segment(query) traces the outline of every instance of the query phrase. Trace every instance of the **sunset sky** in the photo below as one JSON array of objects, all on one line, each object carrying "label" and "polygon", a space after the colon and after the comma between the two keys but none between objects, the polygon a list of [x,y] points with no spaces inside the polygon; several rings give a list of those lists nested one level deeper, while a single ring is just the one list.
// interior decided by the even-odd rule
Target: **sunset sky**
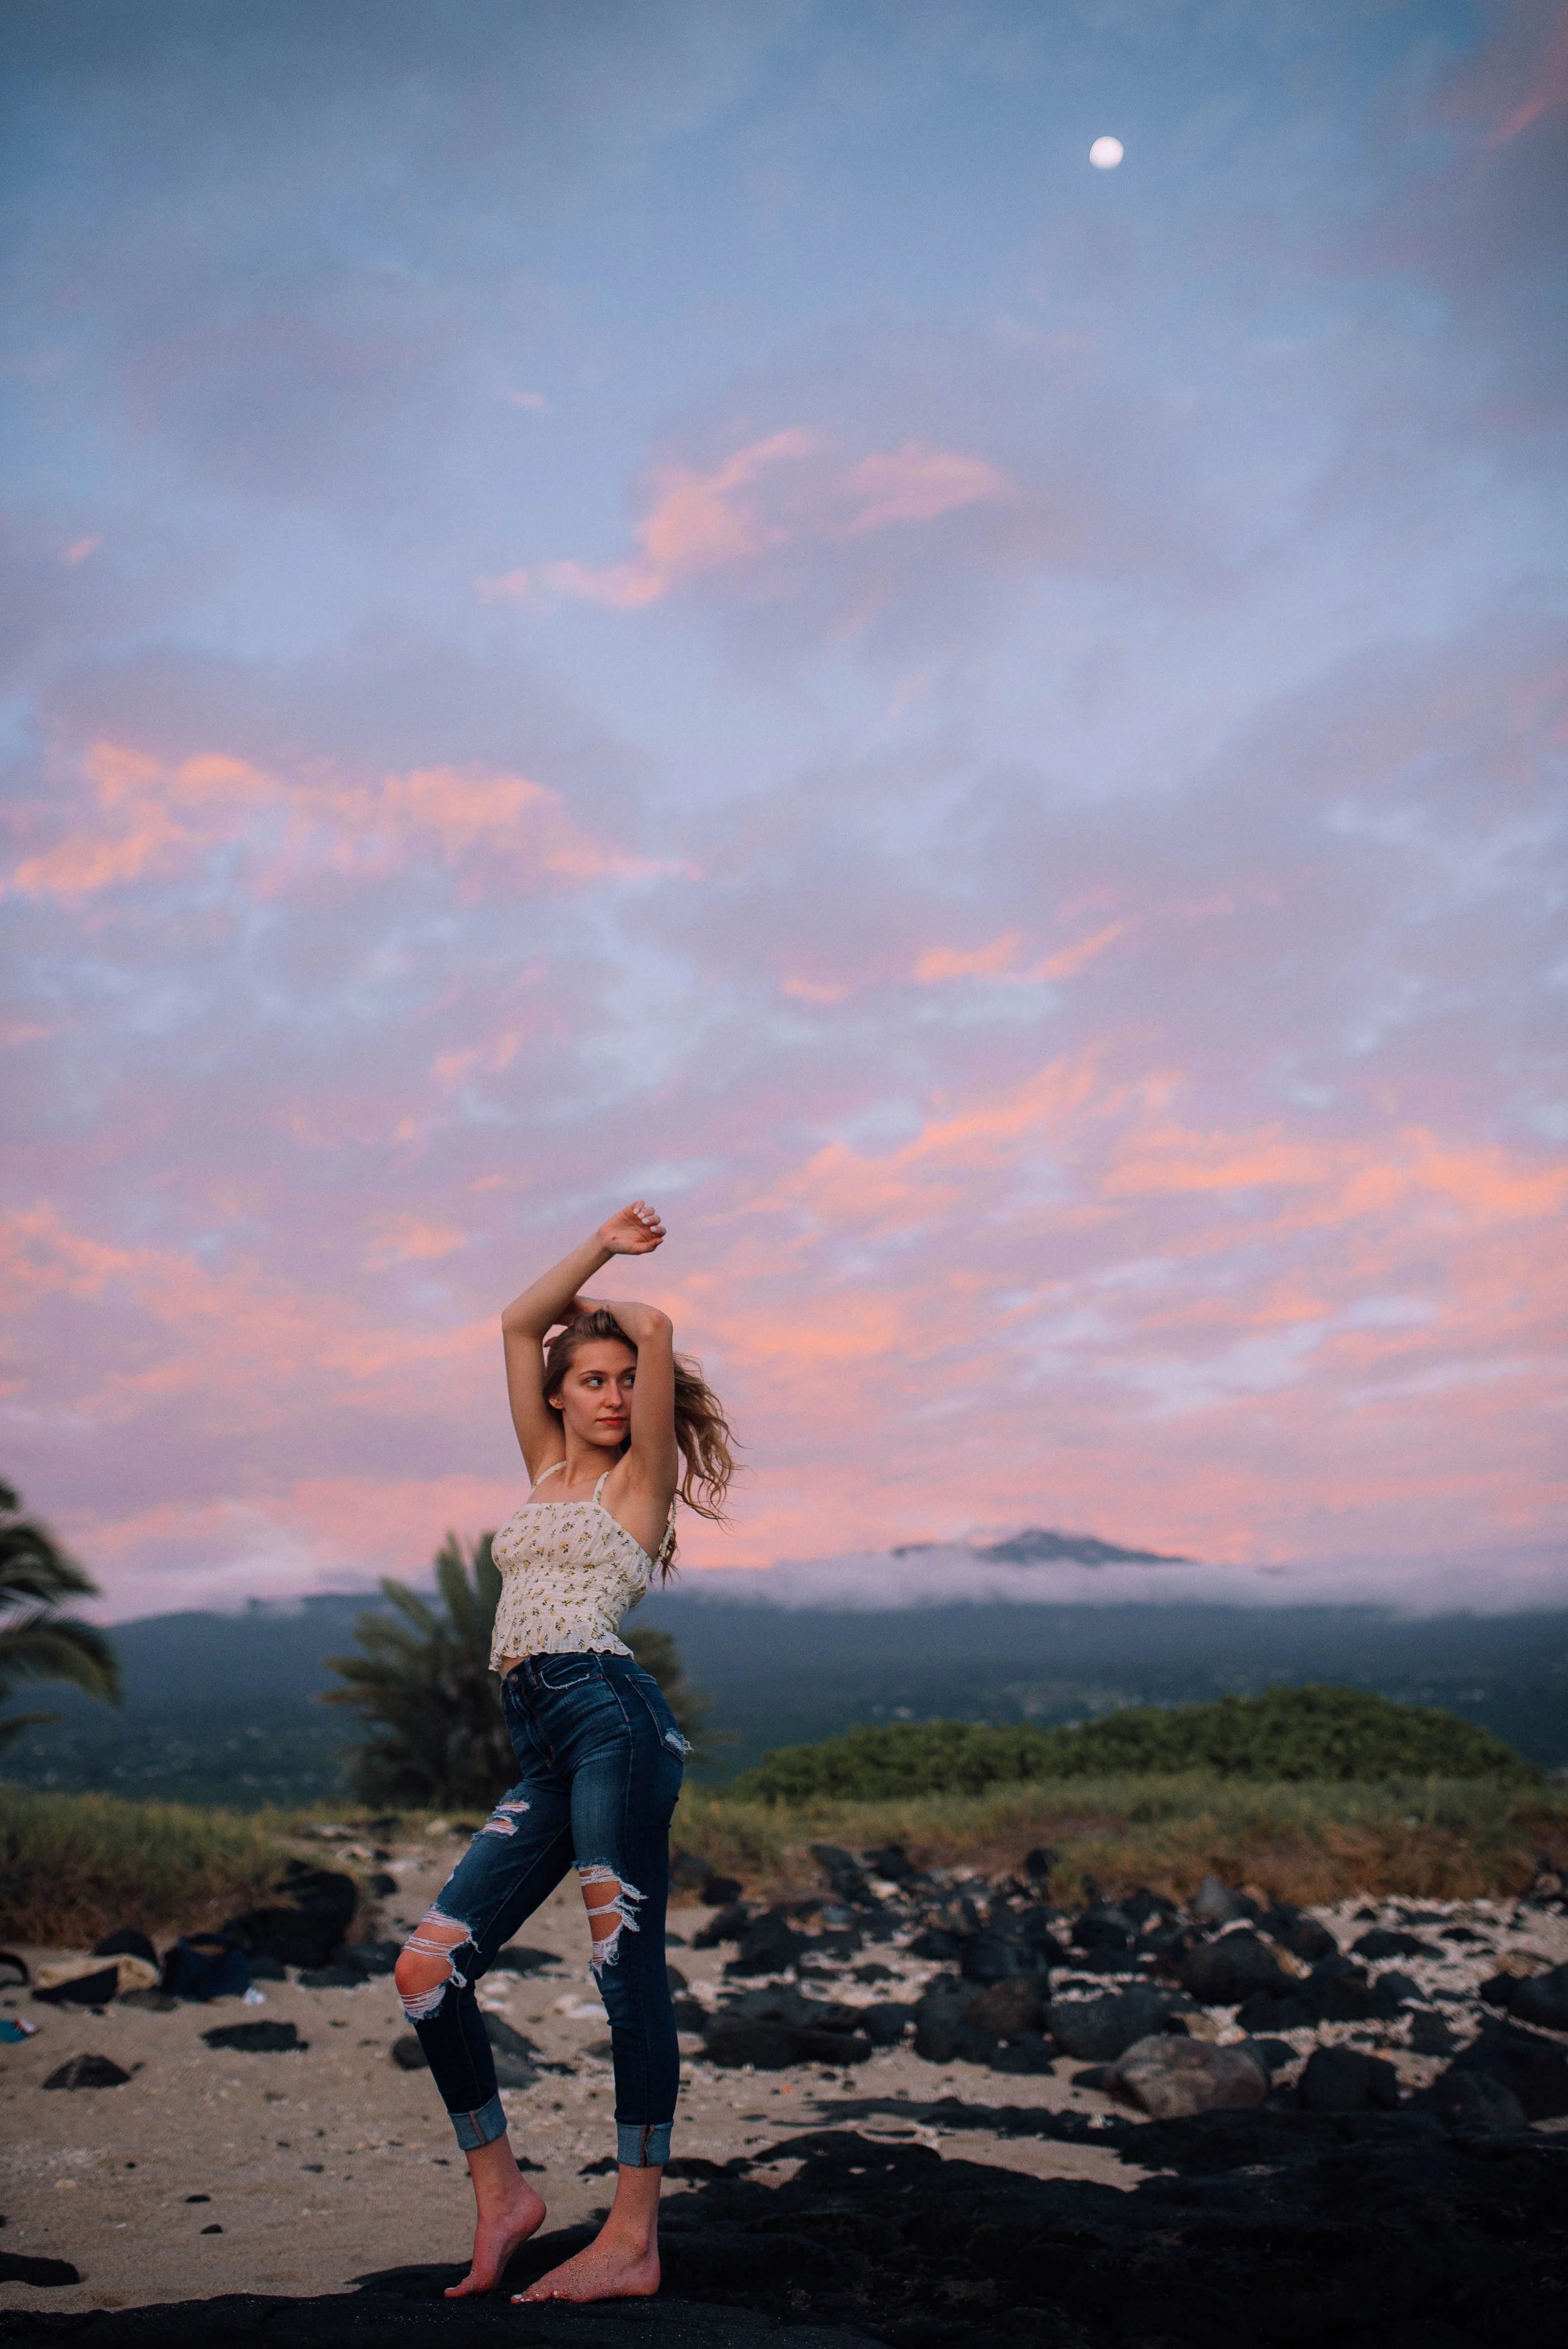
[{"label": "sunset sky", "polygon": [[1542,1543],[1563,1529],[1568,1103],[1563,859],[1568,10],[1431,0],[10,0],[0,25],[4,235],[5,1325],[1,1469],[72,1543],[120,1616],[416,1573],[447,1529],[494,1526],[524,1491],[501,1389],[498,1309],[526,1279],[634,1194],[663,1210],[670,1240],[623,1286],[669,1307],[747,1444],[730,1532],[689,1531],[688,1562],[740,1566],[1043,1523],[1225,1563]]}]

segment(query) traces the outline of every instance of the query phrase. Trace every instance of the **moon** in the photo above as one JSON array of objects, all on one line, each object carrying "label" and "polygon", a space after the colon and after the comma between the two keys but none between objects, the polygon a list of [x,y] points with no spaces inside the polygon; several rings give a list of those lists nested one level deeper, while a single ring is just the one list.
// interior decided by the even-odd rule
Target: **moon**
[{"label": "moon", "polygon": [[1114,170],[1122,161],[1124,154],[1123,144],[1112,136],[1100,136],[1094,140],[1088,151],[1088,160],[1095,168],[1103,171]]}]

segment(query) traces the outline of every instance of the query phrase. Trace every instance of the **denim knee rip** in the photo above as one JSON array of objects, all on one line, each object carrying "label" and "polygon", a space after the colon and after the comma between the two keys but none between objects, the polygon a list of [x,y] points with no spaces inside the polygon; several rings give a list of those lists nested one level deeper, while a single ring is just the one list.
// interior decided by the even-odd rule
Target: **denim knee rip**
[{"label": "denim knee rip", "polygon": [[420,1926],[403,1945],[407,1951],[444,1960],[447,1971],[431,1988],[407,1995],[398,1992],[405,2013],[410,2023],[427,2020],[438,2011],[449,1983],[455,1982],[460,1989],[467,1986],[468,1977],[457,1968],[456,1951],[472,1943],[470,1927],[432,1906],[420,1920]]},{"label": "denim knee rip", "polygon": [[[623,1930],[639,1931],[634,1908],[647,1897],[604,1863],[580,1864],[577,1868],[588,1913],[592,1939],[591,1965],[595,1977],[616,1961]],[[606,1887],[614,1888],[607,1899],[590,1899],[590,1891]],[[615,1921],[602,1934],[598,1929],[598,1920],[614,1917]]]},{"label": "denim knee rip", "polygon": [[521,1799],[503,1801],[496,1806],[480,1832],[508,1837],[517,1833],[517,1820],[520,1816],[528,1812],[531,1807],[527,1801]]}]

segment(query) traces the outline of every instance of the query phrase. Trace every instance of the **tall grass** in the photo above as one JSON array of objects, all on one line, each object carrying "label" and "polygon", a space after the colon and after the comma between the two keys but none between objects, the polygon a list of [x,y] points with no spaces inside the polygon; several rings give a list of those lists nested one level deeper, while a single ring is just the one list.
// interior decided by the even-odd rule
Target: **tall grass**
[{"label": "tall grass", "polygon": [[[1460,1899],[1522,1891],[1541,1861],[1568,1868],[1568,1787],[1511,1788],[1483,1781],[1269,1785],[1196,1775],[1016,1785],[982,1794],[861,1802],[758,1803],[695,1787],[676,1811],[675,1841],[763,1897],[820,1889],[810,1845],[827,1841],[861,1851],[899,1840],[918,1864],[997,1872],[1018,1869],[1029,1850],[1044,1845],[1056,1854],[1049,1889],[1064,1904],[1080,1899],[1090,1878],[1109,1895],[1140,1884],[1186,1899],[1207,1872],[1305,1904],[1364,1894]],[[299,1842],[331,1809],[255,1814],[0,1787],[0,1935],[13,1941],[79,1948],[122,1924],[161,1936],[207,1927],[263,1899],[293,1847],[335,1866],[334,1847]],[[404,1816],[400,1835],[438,1849],[451,1829],[422,1810]]]},{"label": "tall grass", "polygon": [[1090,1878],[1109,1895],[1142,1884],[1181,1899],[1191,1896],[1206,1872],[1306,1905],[1361,1893],[1459,1899],[1516,1893],[1529,1885],[1542,1857],[1558,1868],[1568,1862],[1568,1788],[1511,1788],[1477,1780],[1268,1785],[1194,1774],[1164,1777],[1113,1777],[1000,1787],[975,1796],[929,1796],[872,1802],[760,1803],[699,1790],[686,1794],[676,1817],[676,1843],[754,1889],[781,1895],[819,1883],[809,1845],[830,1841],[859,1851],[899,1840],[920,1866],[966,1866],[986,1872],[1019,1868],[1027,1851],[1044,1846],[1055,1853],[1050,1894],[1064,1904],[1081,1898]]},{"label": "tall grass", "polygon": [[0,1787],[0,1931],[13,1940],[70,1947],[90,1943],[118,1926],[131,1926],[151,1933],[208,1928],[259,1900],[286,1857],[276,1823],[267,1817],[173,1804],[134,1803],[106,1795],[44,1794]]}]

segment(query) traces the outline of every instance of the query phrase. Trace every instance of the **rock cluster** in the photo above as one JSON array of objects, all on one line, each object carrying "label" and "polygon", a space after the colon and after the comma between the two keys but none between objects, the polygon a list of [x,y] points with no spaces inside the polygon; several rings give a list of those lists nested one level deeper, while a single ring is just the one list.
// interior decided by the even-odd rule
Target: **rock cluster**
[{"label": "rock cluster", "polygon": [[[1539,1966],[1507,1947],[1531,1904],[1486,1922],[1456,1922],[1444,1909],[1390,1903],[1334,1928],[1325,1916],[1207,1879],[1187,1907],[1146,1889],[1064,1912],[1045,1897],[1053,1855],[1035,1851],[1020,1874],[992,1880],[917,1869],[897,1846],[861,1857],[835,1846],[813,1846],[829,1894],[764,1908],[736,1897],[732,1883],[707,1887],[727,1896],[696,1941],[736,1949],[717,2000],[679,1999],[676,2017],[716,2065],[772,2071],[804,2063],[848,2068],[903,2040],[934,2065],[967,2062],[1009,2075],[1050,2073],[1064,2059],[1088,2068],[1073,2076],[1154,2117],[1272,2102],[1312,2112],[1390,2111],[1409,2099],[1470,2123],[1510,2127],[1568,2113],[1568,1965]],[[1565,1906],[1557,1878],[1543,1877],[1534,1899],[1540,1914]],[[1392,2055],[1418,2060],[1404,2085]],[[879,1945],[893,1963],[855,1962]]]}]

